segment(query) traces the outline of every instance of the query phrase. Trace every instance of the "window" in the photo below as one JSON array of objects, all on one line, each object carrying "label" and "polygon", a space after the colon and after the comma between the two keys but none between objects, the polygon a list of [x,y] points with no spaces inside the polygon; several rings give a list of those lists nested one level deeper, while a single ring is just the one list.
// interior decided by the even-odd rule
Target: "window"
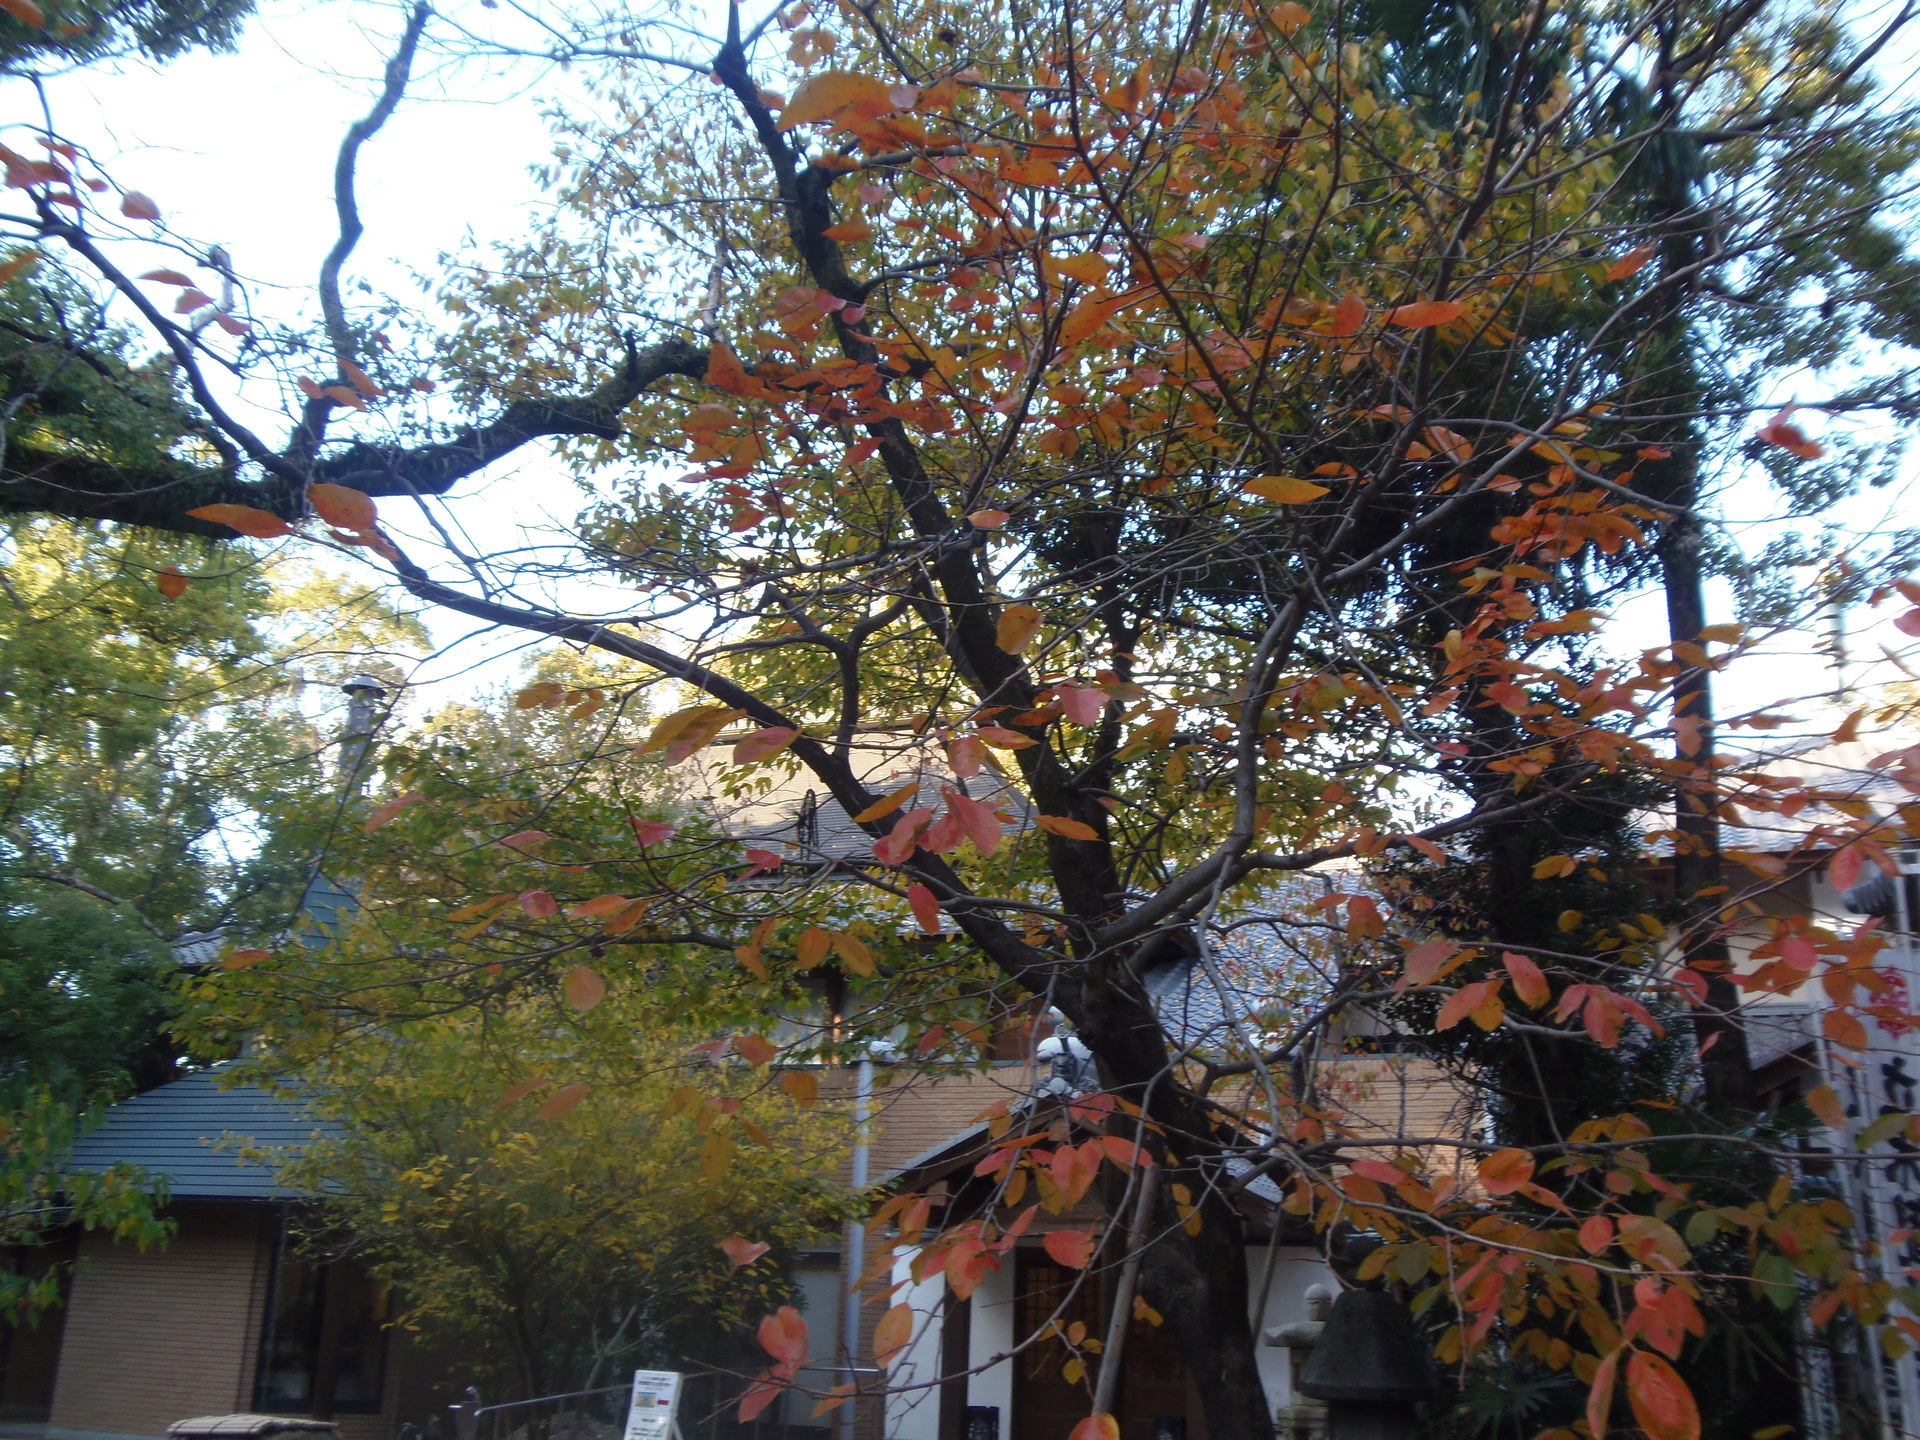
[{"label": "window", "polygon": [[283,1229],[278,1247],[261,1341],[253,1408],[262,1412],[329,1417],[336,1413],[367,1413],[379,1411],[390,1306],[387,1287],[373,1278],[354,1259],[316,1262],[294,1251]]}]

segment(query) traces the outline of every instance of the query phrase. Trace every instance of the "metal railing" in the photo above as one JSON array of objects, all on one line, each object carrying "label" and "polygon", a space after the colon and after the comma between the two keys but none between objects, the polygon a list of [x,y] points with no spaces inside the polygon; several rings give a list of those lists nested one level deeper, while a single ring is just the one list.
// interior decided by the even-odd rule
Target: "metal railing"
[{"label": "metal railing", "polygon": [[[631,1386],[621,1385],[483,1406],[477,1398],[450,1406],[453,1422],[453,1440],[622,1440]],[[677,1412],[681,1440],[825,1440],[835,1422],[835,1413],[811,1418],[812,1400],[805,1396],[779,1396],[755,1422],[740,1423],[736,1406],[748,1382],[738,1377],[712,1372],[685,1373]],[[804,1366],[796,1379],[807,1390],[822,1391],[839,1381],[845,1372],[832,1366]],[[855,1374],[864,1385],[878,1372],[863,1367]]]}]

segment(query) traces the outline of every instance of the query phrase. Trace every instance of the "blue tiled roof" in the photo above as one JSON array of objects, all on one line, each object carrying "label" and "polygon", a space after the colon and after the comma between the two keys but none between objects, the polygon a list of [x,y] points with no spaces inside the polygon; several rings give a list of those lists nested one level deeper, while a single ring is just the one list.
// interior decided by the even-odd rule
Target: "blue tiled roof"
[{"label": "blue tiled roof", "polygon": [[285,1200],[303,1193],[280,1186],[273,1154],[259,1155],[245,1152],[298,1150],[317,1134],[333,1134],[333,1128],[315,1119],[302,1105],[255,1086],[221,1087],[218,1067],[180,1079],[110,1107],[103,1122],[77,1142],[72,1158],[79,1169],[101,1169],[124,1160],[167,1178],[174,1199]]}]

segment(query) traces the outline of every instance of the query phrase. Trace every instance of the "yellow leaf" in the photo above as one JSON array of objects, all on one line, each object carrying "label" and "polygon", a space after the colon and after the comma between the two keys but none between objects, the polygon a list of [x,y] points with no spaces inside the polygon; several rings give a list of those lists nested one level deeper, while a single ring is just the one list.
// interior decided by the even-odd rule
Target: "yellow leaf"
[{"label": "yellow leaf", "polygon": [[996,645],[1009,654],[1019,654],[1031,640],[1041,624],[1041,612],[1031,604],[1018,603],[1004,607],[998,620],[996,630]]},{"label": "yellow leaf", "polygon": [[857,937],[845,932],[830,932],[834,951],[849,970],[863,976],[871,976],[876,972],[870,949]]},{"label": "yellow leaf", "polygon": [[1243,483],[1242,491],[1281,504],[1297,504],[1309,502],[1330,493],[1326,487],[1292,477],[1278,476],[1261,476]]},{"label": "yellow leaf", "polygon": [[668,763],[677,764],[709,741],[729,722],[745,712],[724,706],[696,705],[673,713],[658,723],[645,743],[635,751],[640,754],[665,749]]},{"label": "yellow leaf", "polygon": [[1096,252],[1091,251],[1050,261],[1048,265],[1049,269],[1090,286],[1101,284],[1106,280],[1109,269],[1108,262]]},{"label": "yellow leaf", "polygon": [[798,87],[781,112],[777,128],[784,132],[805,123],[839,119],[851,112],[867,116],[890,113],[898,109],[889,95],[889,86],[879,79],[847,71],[829,70],[810,77]]},{"label": "yellow leaf", "polygon": [[700,1148],[698,1158],[699,1167],[704,1178],[711,1183],[718,1183],[724,1176],[733,1156],[735,1142],[731,1130],[716,1128],[708,1133]]}]

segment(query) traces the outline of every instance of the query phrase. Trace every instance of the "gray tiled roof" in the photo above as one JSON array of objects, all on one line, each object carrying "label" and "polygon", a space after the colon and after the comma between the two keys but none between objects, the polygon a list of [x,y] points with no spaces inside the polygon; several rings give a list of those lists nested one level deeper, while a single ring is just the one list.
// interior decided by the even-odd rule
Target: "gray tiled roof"
[{"label": "gray tiled roof", "polygon": [[297,1198],[300,1192],[280,1187],[273,1157],[242,1154],[246,1151],[299,1149],[318,1133],[333,1133],[298,1103],[253,1086],[222,1087],[217,1069],[199,1072],[111,1106],[103,1122],[76,1143],[72,1160],[81,1169],[103,1169],[116,1162],[129,1161],[167,1179],[173,1198],[263,1200]]},{"label": "gray tiled roof", "polygon": [[[701,766],[689,778],[693,799],[743,843],[770,850],[797,865],[837,863],[872,865],[874,839],[810,776],[796,769],[758,776],[744,794],[728,795],[729,752],[737,736],[727,736],[703,753]],[[965,782],[956,781],[924,737],[872,736],[852,757],[853,771],[870,790],[884,795],[913,780],[921,786],[914,805],[939,806],[942,786],[956,786],[973,798],[992,802],[1004,811],[1012,824],[1008,837],[1031,826],[1032,806],[1019,789],[989,767]]]}]

